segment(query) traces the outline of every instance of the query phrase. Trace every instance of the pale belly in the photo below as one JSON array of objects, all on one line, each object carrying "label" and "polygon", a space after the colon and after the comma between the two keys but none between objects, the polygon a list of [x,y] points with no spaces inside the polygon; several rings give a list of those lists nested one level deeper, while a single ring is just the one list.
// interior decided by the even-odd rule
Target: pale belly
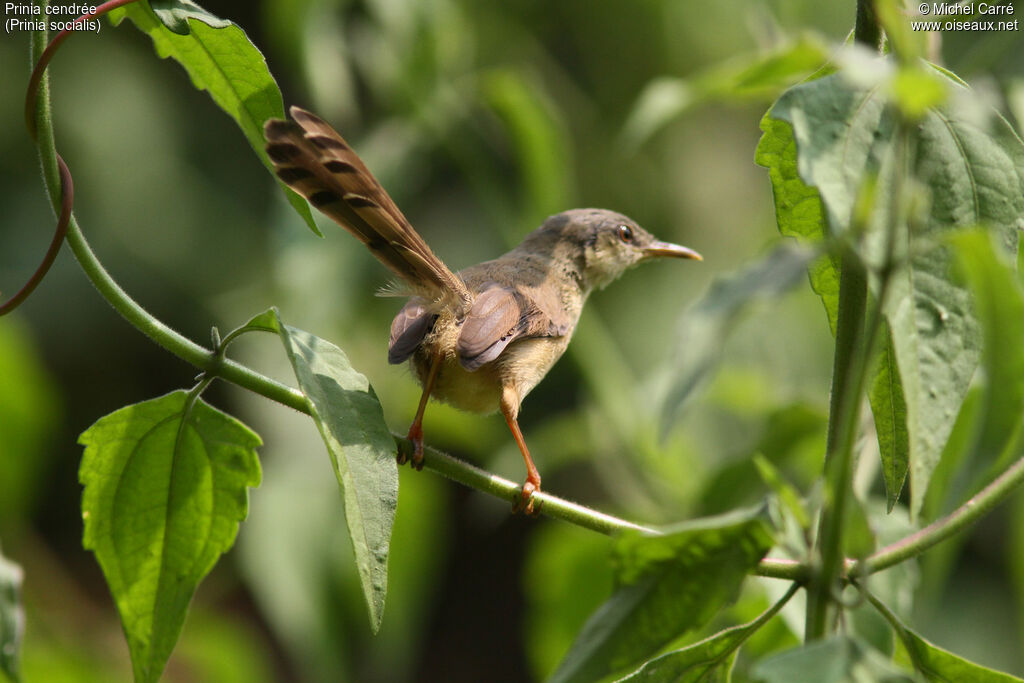
[{"label": "pale belly", "polygon": [[[465,411],[485,414],[498,411],[503,389],[506,385],[512,387],[520,402],[545,375],[563,353],[568,344],[568,337],[520,339],[506,347],[499,358],[471,372],[464,369],[453,352],[446,354],[440,372],[435,380],[431,397]],[[421,385],[425,384],[429,367],[425,350],[419,350],[410,361],[412,369]]]}]

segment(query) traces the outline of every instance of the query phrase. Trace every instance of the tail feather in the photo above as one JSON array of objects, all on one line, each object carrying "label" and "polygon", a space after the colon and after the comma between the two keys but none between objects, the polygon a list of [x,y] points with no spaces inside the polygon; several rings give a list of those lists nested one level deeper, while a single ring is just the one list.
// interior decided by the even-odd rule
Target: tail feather
[{"label": "tail feather", "polygon": [[271,119],[264,126],[268,154],[275,166],[278,177],[317,208],[361,240],[380,261],[411,287],[412,293],[430,300],[468,304],[470,297],[465,285],[433,252],[404,216],[387,193],[340,135],[323,120],[311,113],[294,106],[289,110],[293,121]]}]

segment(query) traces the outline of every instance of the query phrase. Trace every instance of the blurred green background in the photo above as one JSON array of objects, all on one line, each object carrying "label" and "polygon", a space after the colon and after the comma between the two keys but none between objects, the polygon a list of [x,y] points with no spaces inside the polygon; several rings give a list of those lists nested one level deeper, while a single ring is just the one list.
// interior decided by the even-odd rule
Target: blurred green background
[{"label": "blurred green background", "polygon": [[[346,136],[437,253],[455,269],[498,255],[554,212],[582,205],[625,212],[660,237],[699,249],[706,262],[649,264],[592,297],[568,354],[523,404],[521,423],[549,491],[643,523],[665,523],[756,501],[764,492],[749,457],[762,452],[807,493],[820,470],[831,365],[831,341],[822,308],[807,287],[748,311],[721,341],[721,364],[663,439],[659,415],[668,374],[688,339],[679,337],[679,320],[714,278],[764,254],[777,240],[767,173],[753,164],[759,122],[774,93],[722,91],[682,106],[679,94],[719,67],[801,40],[841,42],[852,25],[854,7],[803,0],[624,3],[438,0],[220,2],[203,6],[239,24],[262,51],[289,104],[312,108]],[[424,472],[403,471],[390,565],[390,592],[382,632],[372,638],[352,564],[338,491],[318,434],[308,418],[227,385],[215,384],[208,398],[261,433],[264,475],[236,544],[200,588],[165,678],[174,681],[423,681],[534,680],[549,675],[589,613],[609,595],[608,539],[563,523],[511,516],[507,506]],[[76,214],[99,256],[123,286],[161,320],[204,343],[213,324],[224,332],[274,304],[289,323],[335,341],[372,381],[394,432],[406,430],[419,394],[408,370],[386,364],[387,327],[401,302],[373,296],[388,274],[353,238],[324,221],[322,241],[301,225],[237,129],[173,62],[157,60],[147,38],[127,24],[71,39],[51,69],[58,146],[76,176]],[[24,566],[28,625],[22,664],[27,681],[126,681],[131,672],[117,617],[97,564],[81,547],[77,435],[110,410],[191,384],[196,371],[143,338],[105,305],[65,250],[40,288],[15,315],[0,320],[0,534],[4,555]],[[961,541],[891,575],[919,631],[939,644],[989,666],[1024,673],[1024,499],[1019,495]],[[26,33],[0,37],[0,207],[0,288],[9,295],[29,276],[49,240],[52,222],[21,113],[28,68]],[[945,64],[1019,114],[1024,108],[1022,41],[1018,33],[948,34],[935,47]],[[426,419],[427,442],[517,481],[523,477],[521,458],[500,416],[478,417],[431,404]],[[288,365],[275,339],[249,336],[231,348],[234,357],[286,382]],[[742,653],[737,676],[756,653],[796,643],[801,607],[794,602],[785,619],[759,634]],[[753,617],[784,585],[752,580],[739,603],[710,627]],[[651,102],[650,84],[666,77],[678,114],[644,130],[638,102]],[[863,489],[880,492],[869,463],[863,470]]]}]

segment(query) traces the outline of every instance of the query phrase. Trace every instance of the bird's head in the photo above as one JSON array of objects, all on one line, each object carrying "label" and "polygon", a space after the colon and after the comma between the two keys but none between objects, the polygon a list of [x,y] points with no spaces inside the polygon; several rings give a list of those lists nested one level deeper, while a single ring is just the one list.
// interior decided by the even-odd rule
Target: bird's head
[{"label": "bird's head", "polygon": [[691,249],[657,239],[631,219],[621,213],[600,209],[575,209],[549,217],[535,233],[555,238],[562,248],[570,249],[575,262],[580,264],[584,283],[589,288],[602,288],[620,276],[628,269],[642,262],[656,258],[669,257],[702,260],[701,254]]}]

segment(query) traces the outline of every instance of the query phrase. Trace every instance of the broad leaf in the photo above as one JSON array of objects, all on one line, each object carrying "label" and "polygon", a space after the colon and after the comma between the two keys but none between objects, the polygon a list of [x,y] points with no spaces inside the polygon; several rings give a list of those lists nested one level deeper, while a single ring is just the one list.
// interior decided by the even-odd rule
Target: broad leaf
[{"label": "broad leaf", "polygon": [[[988,127],[960,108],[928,109],[911,133],[910,149],[917,150],[909,165],[932,200],[904,251],[910,261],[894,275],[885,313],[890,333],[883,337],[885,365],[871,387],[872,407],[886,433],[880,441],[890,506],[898,495],[905,469],[909,465],[913,513],[918,510],[978,360],[976,324],[969,311],[967,292],[951,279],[949,253],[934,238],[950,227],[984,223],[995,229],[1009,246],[1016,243],[1015,224],[1024,214],[1024,146],[1004,120],[992,111]],[[878,174],[891,179],[896,117],[880,88],[860,89],[836,74],[795,87],[782,96],[763,123],[764,133],[757,160],[770,167],[781,231],[813,239],[847,230],[864,180]],[[822,297],[834,326],[837,287],[821,288],[821,283],[831,284],[836,272],[812,274],[812,280]],[[947,90],[961,99],[970,97],[955,80],[943,77]],[[823,221],[815,228],[813,194],[820,196]],[[877,240],[868,239],[865,260],[876,262]],[[887,217],[877,210],[871,225],[883,223]],[[879,194],[885,194],[892,184],[879,181]],[[883,196],[877,206],[889,206]]]},{"label": "broad leaf", "polygon": [[762,300],[780,296],[796,286],[815,254],[812,250],[783,244],[763,259],[735,273],[715,280],[707,293],[682,319],[677,338],[686,341],[679,346],[671,366],[664,373],[672,378],[662,409],[662,434],[666,433],[682,412],[688,401],[713,368],[722,347],[722,340],[745,306]]},{"label": "broad leaf", "polygon": [[[825,228],[821,198],[817,189],[805,183],[800,177],[797,166],[797,145],[791,127],[788,123],[774,119],[770,110],[761,120],[761,128],[764,132],[755,154],[755,162],[768,169],[772,185],[777,225],[782,235],[795,238],[804,244],[817,244],[825,240]],[[836,329],[839,291],[839,264],[827,253],[814,262],[808,269],[811,287],[822,299],[833,335]]]},{"label": "broad leaf", "polygon": [[21,603],[21,590],[23,575],[21,568],[16,564],[7,560],[0,552],[0,673],[5,674],[13,680],[19,680],[19,660],[21,641],[24,633],[25,621],[24,610]]},{"label": "broad leaf", "polygon": [[883,655],[861,641],[845,636],[836,636],[826,640],[822,640],[772,656],[757,663],[751,670],[752,679],[766,683],[792,683],[796,681],[813,681],[817,683],[887,683],[904,682],[911,683],[913,679],[893,666]]},{"label": "broad leaf", "polygon": [[248,488],[259,484],[260,470],[255,448],[262,443],[257,435],[240,422],[197,399],[190,405],[188,392],[180,391],[149,401],[125,407],[100,419],[79,437],[85,450],[78,475],[84,488],[82,503],[84,526],[83,546],[95,552],[119,611],[130,650],[136,681],[157,681],[179,635],[189,603],[198,584],[235,540],[239,522],[247,516]]},{"label": "broad leaf", "polygon": [[975,468],[1001,470],[1017,455],[1016,447],[1024,408],[1024,299],[1016,276],[1005,262],[999,258],[988,235],[981,231],[957,235],[955,242],[958,272],[963,276],[974,298],[974,308],[983,332],[982,365],[986,379],[981,408],[982,413],[971,451]]},{"label": "broad leaf", "polygon": [[665,529],[661,535],[624,534],[617,543],[614,555],[617,589],[611,598],[590,617],[553,677],[553,681],[591,681],[638,664],[672,639],[704,624],[724,605],[734,600],[743,579],[768,551],[774,540],[763,509],[740,511],[717,517],[693,521]]},{"label": "broad leaf", "polygon": [[[146,2],[138,2],[110,12],[111,22],[116,26],[126,17],[131,19],[138,29],[149,36],[159,57],[174,59],[184,67],[196,89],[206,90],[221,109],[234,119],[267,169],[273,172],[273,166],[266,153],[262,126],[268,118],[284,118],[283,99],[262,55],[238,26],[214,16],[194,3],[179,0],[154,3],[153,8],[160,7],[160,17]],[[289,202],[314,233],[320,234],[305,200],[279,182]]]},{"label": "broad leaf", "polygon": [[621,683],[638,683],[642,681],[653,683],[726,683],[731,680],[731,671],[739,648],[749,637],[767,623],[785,604],[795,591],[795,586],[783,598],[752,622],[729,628],[692,645],[670,652],[647,662],[635,672],[621,679]]},{"label": "broad leaf", "polygon": [[307,332],[285,325],[278,319],[276,324],[300,386],[309,401],[311,415],[327,447],[343,496],[348,527],[373,631],[378,631],[382,619],[387,589],[387,562],[398,494],[398,477],[395,442],[387,427],[380,404],[366,377],[353,369],[347,357],[340,348]]},{"label": "broad leaf", "polygon": [[180,35],[187,35],[189,31],[188,18],[196,19],[214,28],[223,28],[230,25],[230,21],[219,18],[190,0],[150,0],[150,6],[166,28]]}]

